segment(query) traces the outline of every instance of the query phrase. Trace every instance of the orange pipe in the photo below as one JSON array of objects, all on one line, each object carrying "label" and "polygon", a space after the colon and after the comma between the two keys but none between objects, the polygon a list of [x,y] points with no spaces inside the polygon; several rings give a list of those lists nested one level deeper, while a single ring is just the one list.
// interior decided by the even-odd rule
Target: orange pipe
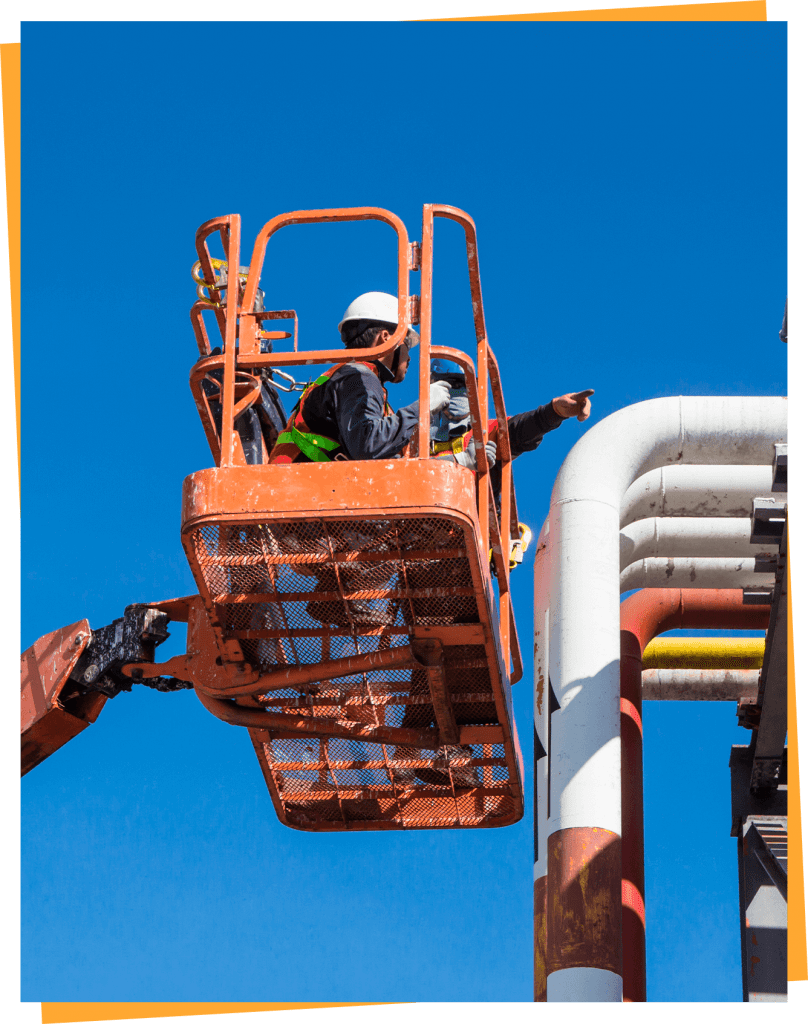
[{"label": "orange pipe", "polygon": [[621,692],[622,860],[622,964],[624,1001],[646,1001],[643,809],[642,746],[642,660],[645,647],[656,636],[670,630],[684,628],[735,629],[767,629],[770,611],[769,605],[744,605],[742,590],[680,589],[642,589],[621,603]]}]

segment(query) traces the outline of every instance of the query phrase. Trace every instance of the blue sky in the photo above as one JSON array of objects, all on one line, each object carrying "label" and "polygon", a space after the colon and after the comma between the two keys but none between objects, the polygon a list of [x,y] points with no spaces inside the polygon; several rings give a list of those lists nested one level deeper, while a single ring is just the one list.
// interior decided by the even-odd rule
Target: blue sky
[{"label": "blue sky", "polygon": [[[396,212],[418,238],[422,202],[448,203],[466,209],[477,222],[487,324],[513,414],[585,386],[596,389],[589,423],[568,422],[515,465],[521,519],[538,530],[560,462],[586,427],[627,404],[666,394],[784,394],[786,353],[777,336],[785,297],[785,25],[781,23],[261,24],[23,24],[23,644],[82,617],[103,626],[132,602],[193,593],[193,581],[178,538],[181,479],[212,461],[186,382],[196,349],[189,321],[194,229],[210,216],[242,214],[244,264],[260,225],[280,211],[374,204]],[[246,733],[216,721],[189,692],[160,694],[138,688],[109,702],[97,723],[22,780],[22,1000],[529,1000],[532,992],[532,818],[503,830],[321,836],[295,832],[278,824]],[[736,728],[733,705],[645,705],[649,999],[740,1000],[735,842],[729,835],[729,747],[750,737]],[[269,308],[297,308],[305,347],[337,344],[336,323],[356,293],[395,287],[395,250],[389,228],[366,225],[288,228],[273,240],[264,276]],[[434,339],[472,351],[473,333],[461,231],[443,222],[436,230]],[[525,656],[532,648],[532,553],[513,579],[518,625]],[[517,724],[530,770],[531,678],[513,690]],[[701,772],[698,793],[682,784],[684,751]],[[184,649],[180,627],[159,652],[166,658]],[[390,394],[399,406],[415,396],[410,379]],[[687,956],[687,977],[669,968]]]}]

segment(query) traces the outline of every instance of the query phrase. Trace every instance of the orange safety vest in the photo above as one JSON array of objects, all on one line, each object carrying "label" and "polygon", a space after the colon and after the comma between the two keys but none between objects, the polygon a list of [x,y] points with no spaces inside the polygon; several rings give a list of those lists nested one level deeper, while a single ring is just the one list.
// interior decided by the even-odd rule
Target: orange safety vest
[{"label": "orange safety vest", "polygon": [[[315,433],[307,425],[304,415],[305,402],[315,388],[324,385],[340,367],[346,365],[341,363],[330,368],[318,377],[306,388],[291,415],[284,431],[280,434],[269,456],[269,464],[289,464],[295,462],[329,462],[341,455],[341,442],[334,438]],[[367,366],[378,378],[378,368],[370,362],[357,361],[358,365]],[[392,412],[388,403],[387,390],[383,388],[385,399],[384,414],[388,415]]]}]

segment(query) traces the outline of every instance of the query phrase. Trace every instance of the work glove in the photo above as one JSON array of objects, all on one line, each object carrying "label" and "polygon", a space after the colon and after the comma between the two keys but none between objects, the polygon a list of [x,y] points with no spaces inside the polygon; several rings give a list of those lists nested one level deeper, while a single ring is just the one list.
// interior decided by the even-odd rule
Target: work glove
[{"label": "work glove", "polygon": [[462,421],[466,419],[470,416],[470,406],[468,396],[464,391],[458,393],[455,388],[455,393],[451,395],[449,403],[445,413],[446,419],[452,422]]},{"label": "work glove", "polygon": [[450,388],[448,382],[444,381],[436,381],[430,385],[429,393],[430,415],[433,415],[441,411],[449,405],[450,399]]},{"label": "work glove", "polygon": [[[476,442],[472,440],[465,451],[458,453],[454,455],[456,462],[460,465],[473,470],[477,470],[476,453]],[[492,468],[496,461],[496,452],[497,446],[495,441],[489,440],[485,446],[485,454],[489,467]]]}]

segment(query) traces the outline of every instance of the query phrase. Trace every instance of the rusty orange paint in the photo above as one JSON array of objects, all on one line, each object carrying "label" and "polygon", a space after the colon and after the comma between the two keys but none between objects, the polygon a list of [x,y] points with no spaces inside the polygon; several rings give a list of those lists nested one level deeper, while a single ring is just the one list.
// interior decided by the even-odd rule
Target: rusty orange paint
[{"label": "rusty orange paint", "polygon": [[534,880],[534,1002],[547,1002],[547,875]]},{"label": "rusty orange paint", "polygon": [[[474,221],[455,207],[428,204],[423,209],[424,244],[411,243],[399,217],[378,207],[301,211],[274,216],[259,232],[248,269],[240,274],[241,219],[235,214],[209,219],[196,232],[200,291],[189,313],[200,357],[190,372],[192,392],[216,466],[190,475],[183,486],[182,540],[199,594],[152,604],[171,618],[188,623],[186,652],[161,663],[128,664],[121,670],[135,681],[167,676],[191,683],[204,706],[223,721],[248,730],[281,821],[293,827],[314,830],[492,827],[510,824],[523,815],[523,768],[511,710],[510,687],[523,673],[511,599],[508,554],[518,523],[501,378],[485,329]],[[265,371],[282,366],[353,362],[382,357],[402,341],[409,322],[421,324],[418,434],[397,459],[272,465],[263,439],[258,465],[247,465],[236,422],[260,397]],[[389,341],[374,349],[313,350],[300,347],[296,311],[255,309],[267,244],[277,231],[294,224],[376,220],[391,226],[397,237],[398,325]],[[62,687],[83,648],[73,628],[43,640],[23,657],[24,706],[33,725],[46,718],[64,732],[31,749],[40,760],[96,716],[106,698],[79,688],[65,708]],[[434,217],[450,219],[464,230],[476,344],[476,361],[460,350],[430,344]],[[429,456],[429,362],[432,355],[452,359],[462,367],[467,383],[477,450],[477,472]],[[489,429],[489,385],[498,429],[502,487],[500,517],[483,448]],[[261,353],[261,341],[289,338],[287,332],[264,331],[264,320],[295,318],[294,351]],[[208,242],[217,234],[224,250],[229,279],[217,281]],[[221,351],[214,355],[204,316],[219,330]],[[421,270],[422,295],[409,295],[410,272]],[[62,657],[63,645],[75,643],[75,656]]]},{"label": "rusty orange paint", "polygon": [[684,628],[727,628],[764,629],[768,626],[769,606],[744,605],[741,590],[713,590],[709,589],[669,590],[660,588],[642,590],[626,599],[621,605],[621,765],[622,813],[622,883],[624,896],[622,917],[623,979],[624,1002],[644,1001],[646,997],[642,751],[642,662],[644,649],[654,637],[669,630]]},{"label": "rusty orange paint", "polygon": [[[182,540],[201,595],[177,606],[189,623],[187,653],[161,665],[129,666],[143,677],[166,674],[192,682],[203,705],[224,721],[248,728],[280,819],[293,827],[320,830],[420,827],[477,827],[510,824],[524,813],[520,757],[510,710],[509,686],[523,674],[511,600],[507,554],[518,523],[501,378],[485,327],[474,221],[458,208],[427,203],[423,210],[423,243],[411,243],[400,218],[377,207],[301,211],[273,216],[258,233],[243,286],[238,281],[241,219],[236,215],[213,218],[197,229],[196,248],[208,298],[193,303],[191,319],[200,356],[191,372],[191,388],[216,466],[188,476],[183,487]],[[402,341],[408,320],[420,324],[419,382],[420,410],[418,432],[399,460],[272,464],[264,447],[259,465],[247,465],[234,422],[257,398],[264,369],[382,358]],[[374,349],[311,350],[299,345],[296,312],[255,310],[267,245],[278,231],[297,224],[376,220],[391,227],[397,238],[398,326],[388,342]],[[465,352],[431,344],[433,221],[437,216],[452,220],[464,230],[477,350],[476,364]],[[477,473],[429,457],[429,362],[432,355],[453,359],[465,373],[478,448]],[[483,449],[488,429],[489,383],[501,442],[502,514],[499,518]],[[294,351],[260,352],[264,320],[295,317]],[[207,241],[218,234],[229,264],[227,292],[216,281]],[[223,351],[213,355],[203,316],[213,314]],[[203,380],[216,382],[222,422],[217,426]],[[421,271],[421,296],[408,294],[412,270]]]},{"label": "rusty orange paint", "polygon": [[95,721],[108,698],[99,693],[72,694],[79,688],[70,682],[69,677],[89,641],[91,633],[87,620],[80,621],[39,638],[21,657],[21,766],[23,775]]},{"label": "rusty orange paint", "polygon": [[551,834],[548,841],[547,954],[547,973],[574,967],[598,968],[620,974],[622,969],[621,954],[621,838],[611,831],[598,828],[577,827],[564,829]]},{"label": "rusty orange paint", "polygon": [[[201,679],[201,659],[193,672],[198,696],[213,714],[250,729],[259,762],[282,820],[293,827],[320,830],[409,827],[464,827],[508,824],[523,813],[515,740],[503,690],[507,678],[491,625],[493,596],[487,564],[476,532],[475,476],[441,460],[409,460],[221,467],[200,471],[185,480],[182,539],[202,596],[189,613],[189,651],[207,633],[197,658],[206,652],[208,673],[230,669],[231,677],[216,684]],[[385,668],[384,662],[411,665],[409,649],[423,661],[418,644],[438,644],[446,663],[447,709],[467,716],[456,721],[460,746],[474,744],[468,729],[494,729],[501,746],[501,772],[486,780],[485,757],[453,755],[443,776],[449,792],[421,785],[401,761],[400,747],[437,748],[436,736],[406,730],[409,717],[417,721],[418,708],[434,702],[424,667],[423,696],[399,686],[404,728],[386,724],[381,713],[387,699],[368,682],[353,682],[357,694],[350,715],[339,714],[339,702],[325,681],[339,676],[331,647],[355,636],[372,639],[379,654],[366,653],[356,672]],[[373,754],[389,773],[371,783],[336,785],[333,761],[345,761],[345,756],[328,754],[328,745],[339,739],[393,745]],[[264,701],[253,709],[230,707],[213,696],[269,690],[274,676],[301,683],[319,683],[306,718],[301,718],[299,693]],[[310,650],[308,664],[244,673],[239,687],[234,672],[255,662],[258,644],[278,644],[292,656],[291,641]],[[362,626],[349,622],[352,604],[369,598],[403,603],[402,623]],[[242,628],[256,607],[275,609],[277,628]],[[343,628],[324,629],[311,615],[326,604],[338,621],[347,606]],[[331,580],[321,594],[300,589],[313,574],[327,574]],[[306,734],[326,742],[321,755],[317,744],[306,751]],[[431,595],[443,595],[433,609],[444,622],[429,618]],[[228,572],[245,585],[223,591]],[[356,545],[336,549],[346,531]],[[295,766],[310,761],[311,778]],[[221,666],[214,669],[214,638]],[[192,672],[189,663],[172,671]],[[459,572],[467,586],[457,586]],[[478,676],[465,675],[475,665]]]},{"label": "rusty orange paint", "polygon": [[[121,671],[135,681],[167,676],[191,683],[204,706],[226,723],[248,729],[279,817],[292,827],[314,830],[492,827],[510,824],[523,816],[523,766],[511,710],[510,687],[523,672],[510,590],[508,553],[519,528],[501,377],[485,328],[475,225],[469,215],[454,207],[427,203],[423,209],[423,243],[411,242],[400,218],[376,206],[279,214],[261,228],[245,275],[240,274],[241,218],[235,214],[209,219],[196,232],[200,290],[189,313],[199,355],[189,375],[192,392],[216,466],[188,476],[183,487],[182,540],[200,592],[151,605],[188,626],[186,652],[161,663],[126,664]],[[271,464],[263,437],[258,465],[247,465],[236,422],[260,397],[265,371],[282,366],[353,362],[383,357],[402,341],[409,321],[421,325],[418,434],[396,460],[297,465]],[[379,220],[396,233],[398,326],[387,343],[372,349],[313,350],[300,347],[296,311],[255,309],[267,245],[277,231],[294,224]],[[107,698],[80,687],[65,696],[68,676],[84,646],[71,627],[42,640],[23,656],[23,704],[29,761],[36,764],[96,717]],[[476,362],[462,350],[431,345],[433,222],[436,217],[455,221],[464,231],[476,345]],[[429,457],[429,365],[432,355],[456,361],[465,373],[477,447],[477,472]],[[489,386],[503,472],[500,517],[483,448],[489,427]],[[263,330],[265,320],[295,319],[293,352],[261,352],[261,341],[289,339],[289,333]],[[222,244],[228,269],[227,283],[216,278],[208,242],[216,235]],[[421,271],[422,294],[409,295],[410,272]],[[214,355],[208,325],[218,329],[221,351]],[[76,643],[69,658],[61,656],[64,643]]]}]

